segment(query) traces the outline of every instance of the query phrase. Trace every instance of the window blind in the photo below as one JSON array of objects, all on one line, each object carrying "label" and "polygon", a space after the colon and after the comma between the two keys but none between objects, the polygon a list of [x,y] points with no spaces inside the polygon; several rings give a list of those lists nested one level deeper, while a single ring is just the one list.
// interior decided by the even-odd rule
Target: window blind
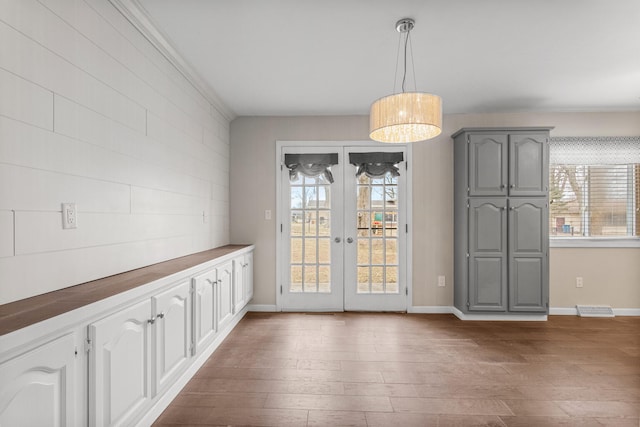
[{"label": "window blind", "polygon": [[550,139],[550,235],[558,237],[590,237],[637,236],[640,229],[639,223],[640,163],[640,137],[566,137]]}]

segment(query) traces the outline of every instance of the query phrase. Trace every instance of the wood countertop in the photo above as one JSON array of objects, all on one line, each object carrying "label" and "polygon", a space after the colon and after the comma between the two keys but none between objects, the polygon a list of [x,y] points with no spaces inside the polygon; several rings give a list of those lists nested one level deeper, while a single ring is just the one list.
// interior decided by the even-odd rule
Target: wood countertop
[{"label": "wood countertop", "polygon": [[228,245],[177,258],[107,277],[6,304],[0,306],[0,336],[104,299],[149,283],[167,276],[216,259],[248,247],[252,245]]}]

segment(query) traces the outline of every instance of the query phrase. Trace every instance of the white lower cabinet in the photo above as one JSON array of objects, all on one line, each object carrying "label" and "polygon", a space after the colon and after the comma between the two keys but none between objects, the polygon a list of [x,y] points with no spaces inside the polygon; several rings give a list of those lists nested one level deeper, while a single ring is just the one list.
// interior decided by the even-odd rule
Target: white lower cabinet
[{"label": "white lower cabinet", "polygon": [[249,302],[253,295],[253,276],[252,272],[253,256],[251,252],[237,257],[233,260],[234,282],[234,293],[233,297],[234,303],[234,312],[238,312]]},{"label": "white lower cabinet", "polygon": [[76,415],[75,405],[76,399],[75,377],[76,369],[76,343],[74,334],[70,333],[12,359],[0,364],[0,426],[42,427],[53,426],[81,426],[85,423],[75,419]]},{"label": "white lower cabinet", "polygon": [[155,317],[153,338],[155,342],[153,357],[155,375],[153,379],[153,396],[167,388],[175,378],[187,367],[191,353],[191,313],[190,286],[189,280],[171,288],[151,298]]},{"label": "white lower cabinet", "polygon": [[206,347],[215,337],[217,330],[217,311],[216,307],[217,299],[217,280],[216,269],[212,269],[193,278],[193,345],[192,354],[196,354]]},{"label": "white lower cabinet", "polygon": [[90,360],[90,383],[91,387],[90,400],[93,404],[90,408],[92,426],[128,425],[130,420],[135,420],[157,394],[167,388],[176,377],[187,367],[190,357],[191,335],[191,316],[190,283],[185,281],[133,306],[118,312],[89,326],[89,336],[93,344]]},{"label": "white lower cabinet", "polygon": [[151,398],[150,363],[151,335],[151,300],[148,299],[111,315],[89,325],[89,336],[92,343],[89,360],[89,420],[91,426],[126,425],[143,411]]},{"label": "white lower cabinet", "polygon": [[232,320],[234,312],[233,297],[233,264],[231,260],[219,265],[216,269],[218,292],[217,318],[218,328],[223,329]]},{"label": "white lower cabinet", "polygon": [[0,427],[11,426],[29,427],[122,426],[150,425],[169,403],[168,396],[178,391],[215,348],[215,340],[229,333],[233,324],[240,320],[240,312],[252,296],[252,248],[243,254],[214,263],[207,263],[199,273],[190,272],[154,283],[145,291],[144,285],[137,289],[137,296],[128,296],[123,293],[96,303],[93,314],[89,308],[69,313],[64,321],[54,318],[15,332],[22,338],[0,336]]}]

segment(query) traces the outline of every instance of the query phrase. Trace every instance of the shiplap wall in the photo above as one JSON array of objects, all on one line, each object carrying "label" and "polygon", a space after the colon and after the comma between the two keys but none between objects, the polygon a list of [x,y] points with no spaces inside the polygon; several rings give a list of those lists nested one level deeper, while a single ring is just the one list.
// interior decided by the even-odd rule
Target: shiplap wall
[{"label": "shiplap wall", "polygon": [[[107,0],[6,0],[0,2],[0,304],[48,292],[180,256],[229,243],[229,120],[212,106]],[[62,202],[77,202],[78,229],[62,230],[61,207]]]}]

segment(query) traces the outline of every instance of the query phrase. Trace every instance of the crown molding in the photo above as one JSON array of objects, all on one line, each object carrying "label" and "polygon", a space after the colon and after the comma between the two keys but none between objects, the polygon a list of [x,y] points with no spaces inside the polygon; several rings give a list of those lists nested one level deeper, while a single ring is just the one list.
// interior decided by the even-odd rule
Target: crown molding
[{"label": "crown molding", "polygon": [[231,122],[237,115],[224,103],[216,92],[180,54],[171,44],[168,37],[163,34],[153,22],[148,13],[138,0],[108,0],[153,46],[188,80],[193,87],[205,97],[210,104],[211,108],[216,110]]}]

